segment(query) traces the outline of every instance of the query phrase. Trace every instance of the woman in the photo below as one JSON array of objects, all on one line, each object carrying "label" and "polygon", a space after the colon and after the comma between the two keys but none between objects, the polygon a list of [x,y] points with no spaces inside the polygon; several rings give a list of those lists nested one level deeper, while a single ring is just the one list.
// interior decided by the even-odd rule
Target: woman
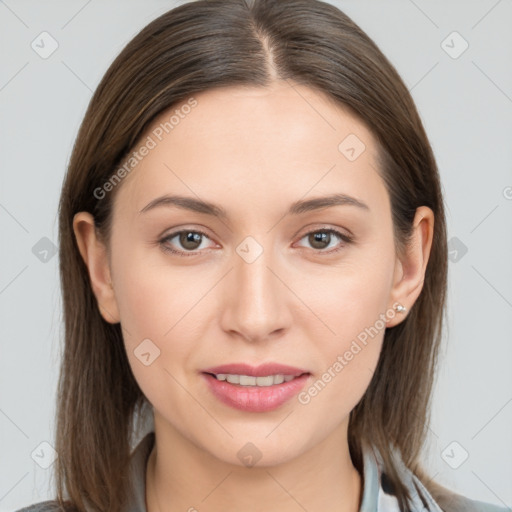
[{"label": "woman", "polygon": [[[337,8],[315,0],[200,0],[175,8],[151,23],[128,44],[108,70],[93,97],[79,132],[60,199],[60,256],[65,325],[65,348],[60,380],[56,441],[58,498],[22,510],[166,511],[224,510],[451,511],[498,511],[503,509],[454,494],[429,479],[419,460],[429,418],[429,405],[442,330],[447,273],[446,225],[438,173],[432,150],[410,94],[394,68],[367,35]],[[152,420],[150,431],[140,438],[137,420]]]}]

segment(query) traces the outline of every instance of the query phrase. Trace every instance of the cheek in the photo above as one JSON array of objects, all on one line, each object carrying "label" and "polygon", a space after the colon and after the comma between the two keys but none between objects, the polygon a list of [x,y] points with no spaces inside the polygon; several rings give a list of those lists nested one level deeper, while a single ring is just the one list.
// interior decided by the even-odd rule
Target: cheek
[{"label": "cheek", "polygon": [[185,285],[179,273],[151,266],[151,262],[140,257],[119,259],[116,295],[122,323],[125,348],[133,374],[141,390],[151,403],[159,409],[182,410],[191,400],[182,390],[179,383],[184,382],[184,375],[187,370],[190,357],[194,349],[194,344],[190,342],[190,328],[187,335],[183,335],[186,322],[179,322],[187,319],[187,312],[193,306],[193,302],[185,299],[181,291]]},{"label": "cheek", "polygon": [[325,334],[316,338],[321,341],[316,345],[317,372],[309,384],[297,397],[307,417],[323,418],[321,424],[316,427],[320,430],[315,434],[321,437],[326,435],[348,417],[353,408],[358,404],[369,386],[379,359],[385,331],[385,311],[382,307],[383,297],[371,289],[364,291],[354,282],[337,291],[336,297],[338,301],[337,307],[332,307],[332,301],[326,302],[323,312],[325,322],[335,333]]},{"label": "cheek", "polygon": [[[392,317],[392,311],[388,310],[389,295],[392,281],[393,259],[384,251],[374,251],[380,257],[370,256],[357,258],[357,263],[345,264],[329,274],[320,274],[312,281],[311,276],[303,281],[299,292],[315,315],[307,315],[307,322],[312,339],[321,340],[314,346],[319,363],[319,374],[315,376],[317,380],[313,387],[306,389],[301,403],[305,404],[316,402],[315,407],[329,407],[334,404],[340,405],[334,414],[340,416],[348,414],[361,398],[370,382],[378,362],[386,326],[386,320]],[[315,281],[316,285],[312,293],[311,282]],[[302,328],[308,329],[303,323]]]},{"label": "cheek", "polygon": [[[386,314],[392,285],[394,259],[386,256],[386,251],[373,250],[366,254],[360,252],[335,267],[320,269],[313,275],[309,274],[295,281],[294,288],[297,294],[314,314],[306,317],[319,324],[317,334],[330,341],[326,345],[327,351],[331,353],[336,350],[343,349],[345,345],[355,338],[367,328],[376,327],[380,332],[384,327],[381,317]],[[378,258],[374,254],[381,254]]]},{"label": "cheek", "polygon": [[190,280],[187,287],[187,275],[178,271],[173,271],[168,266],[164,266],[155,256],[162,257],[157,254],[158,248],[144,249],[131,248],[129,251],[120,240],[117,246],[113,245],[112,258],[112,263],[115,269],[116,285],[116,298],[126,337],[131,343],[140,342],[140,338],[150,338],[161,341],[177,321],[186,313],[187,295],[191,294]]},{"label": "cheek", "polygon": [[[168,264],[163,266],[161,257],[155,264],[154,252],[158,249],[152,249],[153,257],[143,250],[124,251],[120,243],[112,252],[112,262],[116,270],[116,298],[120,314],[125,345],[132,368],[137,379],[150,384],[155,379],[155,385],[158,385],[158,377],[165,380],[171,377],[164,373],[166,368],[178,377],[187,371],[191,355],[196,347],[192,341],[198,337],[194,330],[200,328],[200,322],[191,320],[201,309],[198,303],[212,285],[212,278],[181,269],[172,269]],[[141,353],[150,355],[149,360],[153,359],[150,372],[140,359]]]},{"label": "cheek", "polygon": [[[333,300],[327,303],[322,311],[325,323],[332,331],[330,336],[322,336],[321,355],[324,371],[330,373],[324,377],[326,381],[336,380],[338,386],[343,387],[343,395],[347,396],[352,388],[357,395],[362,390],[360,385],[364,387],[369,381],[378,361],[386,325],[385,304],[385,297],[372,287],[364,290],[355,283],[345,283],[345,287],[339,291]],[[329,378],[336,374],[336,379]],[[333,307],[333,301],[338,304]]]}]

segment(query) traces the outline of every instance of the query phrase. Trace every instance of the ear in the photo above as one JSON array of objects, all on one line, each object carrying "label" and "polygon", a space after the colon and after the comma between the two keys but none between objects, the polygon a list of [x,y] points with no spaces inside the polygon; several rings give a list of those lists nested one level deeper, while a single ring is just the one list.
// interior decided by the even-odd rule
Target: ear
[{"label": "ear", "polygon": [[407,316],[407,310],[411,309],[421,292],[424,282],[426,269],[432,244],[434,228],[434,215],[431,209],[425,206],[417,207],[413,223],[413,234],[410,243],[405,249],[405,255],[397,256],[396,261],[389,308],[394,308],[398,303],[407,308],[403,313],[397,312],[394,317],[389,319],[386,326],[391,327],[400,323]]},{"label": "ear", "polygon": [[113,324],[120,322],[120,317],[111,277],[109,265],[107,248],[99,238],[97,234],[94,218],[89,212],[79,212],[74,216],[73,223],[73,228],[80,253],[88,269],[92,290],[96,298],[100,312],[104,320]]}]

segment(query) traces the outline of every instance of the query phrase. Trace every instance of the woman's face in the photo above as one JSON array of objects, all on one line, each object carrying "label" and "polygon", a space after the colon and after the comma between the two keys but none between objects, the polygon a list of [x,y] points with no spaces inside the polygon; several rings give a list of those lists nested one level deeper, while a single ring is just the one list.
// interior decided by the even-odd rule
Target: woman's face
[{"label": "woman's face", "polygon": [[[385,329],[404,318],[391,309],[397,301],[409,307],[420,290],[412,284],[400,284],[404,268],[395,253],[389,195],[377,171],[375,138],[356,118],[307,87],[282,82],[267,88],[223,88],[194,95],[195,101],[181,103],[160,116],[143,138],[138,150],[139,162],[116,187],[109,260],[113,289],[112,301],[103,303],[109,321],[121,321],[129,361],[140,388],[154,407],[157,428],[224,461],[242,465],[246,454],[261,458],[260,464],[272,465],[292,459],[328,438],[345,439],[349,414],[367,389],[377,364]],[[290,366],[307,375],[288,382],[258,380],[260,384],[277,382],[269,387],[230,383],[205,374],[205,369],[241,362],[255,368],[268,362]],[[350,201],[328,206],[309,202],[334,195],[351,197]],[[225,212],[225,217],[212,214],[209,207],[185,208],[185,197],[191,205],[204,201]],[[292,370],[263,369],[262,375],[293,374]],[[248,375],[251,369],[234,369],[230,373]],[[181,196],[181,205],[164,197]]]}]

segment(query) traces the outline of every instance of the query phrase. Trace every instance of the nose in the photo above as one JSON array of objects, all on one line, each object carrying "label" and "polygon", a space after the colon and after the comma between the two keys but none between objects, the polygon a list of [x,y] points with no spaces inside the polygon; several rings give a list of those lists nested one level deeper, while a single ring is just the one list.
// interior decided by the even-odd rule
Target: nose
[{"label": "nose", "polygon": [[230,336],[244,339],[251,342],[256,342],[274,338],[284,333],[291,323],[291,317],[290,302],[293,295],[286,286],[286,275],[280,271],[272,257],[270,250],[264,250],[254,261],[246,260],[235,252],[233,256],[234,267],[228,275],[222,291],[223,295],[222,303],[221,326]]}]

